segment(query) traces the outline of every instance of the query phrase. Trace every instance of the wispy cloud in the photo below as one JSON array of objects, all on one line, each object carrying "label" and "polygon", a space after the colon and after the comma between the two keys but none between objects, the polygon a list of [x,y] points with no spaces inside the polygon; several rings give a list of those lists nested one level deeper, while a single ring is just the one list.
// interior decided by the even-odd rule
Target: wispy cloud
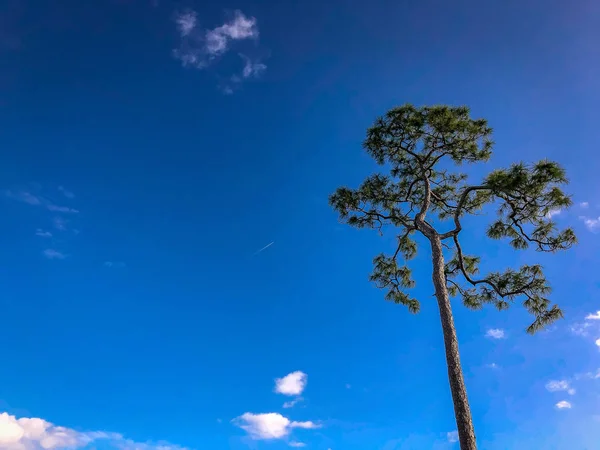
[{"label": "wispy cloud", "polygon": [[291,447],[297,448],[301,448],[306,446],[306,444],[301,442],[295,441],[290,441],[288,445]]},{"label": "wispy cloud", "polygon": [[5,412],[0,414],[0,445],[3,450],[67,450],[82,449],[96,443],[105,442],[112,448],[123,450],[188,450],[182,447],[164,442],[154,443],[138,443],[125,438],[121,434],[101,431],[83,432],[61,426],[58,426],[40,418],[16,417]]},{"label": "wispy cloud", "polygon": [[302,397],[298,397],[298,398],[288,401],[283,404],[283,408],[287,409],[292,408],[297,404],[303,401],[304,400]]},{"label": "wispy cloud", "polygon": [[582,220],[584,224],[589,231],[594,232],[600,231],[600,217],[595,218],[591,218],[584,216],[580,216],[580,220]]},{"label": "wispy cloud", "polygon": [[600,320],[600,310],[598,311],[595,312],[597,313],[592,313],[588,314],[585,318],[585,320]]},{"label": "wispy cloud", "polygon": [[57,230],[61,231],[65,231],[67,228],[68,221],[65,219],[59,216],[55,216],[52,220],[54,226]]},{"label": "wispy cloud", "polygon": [[[6,197],[21,202],[34,206],[38,206],[43,207],[50,211],[55,212],[69,213],[74,214],[79,213],[79,211],[71,207],[58,205],[54,203],[45,197],[25,190],[7,190],[5,193]],[[68,192],[71,196],[72,193]]]},{"label": "wispy cloud", "polygon": [[600,338],[595,341],[595,345],[600,348]]},{"label": "wispy cloud", "polygon": [[552,219],[553,217],[561,214],[562,210],[560,209],[553,209],[547,212],[546,216],[548,219]]},{"label": "wispy cloud", "polygon": [[494,339],[504,339],[505,337],[505,331],[502,329],[488,329],[485,335],[486,337]]},{"label": "wispy cloud", "polygon": [[240,54],[240,56],[244,62],[244,66],[242,72],[242,76],[245,78],[257,77],[261,75],[267,69],[266,65],[258,61],[255,61],[243,54]]},{"label": "wispy cloud", "polygon": [[575,395],[576,391],[570,384],[569,380],[551,380],[545,385],[546,389],[550,392],[554,392],[565,391],[570,395]]},{"label": "wispy cloud", "polygon": [[[205,69],[230,50],[233,44],[238,41],[251,40],[257,41],[259,37],[259,31],[256,18],[246,15],[240,11],[236,11],[231,19],[219,26],[212,29],[204,29],[198,25],[197,14],[194,10],[186,10],[175,14],[174,20],[179,34],[179,46],[173,50],[173,57],[180,61],[182,66],[197,69]],[[235,87],[240,84],[243,79],[256,78],[266,70],[266,65],[258,60],[249,57],[243,54],[238,54],[244,63],[240,75],[234,75],[228,78],[230,82],[223,86],[222,90],[227,93],[232,93]]]},{"label": "wispy cloud", "polygon": [[48,210],[54,212],[58,212],[76,214],[80,212],[76,209],[64,206],[54,205],[55,204],[50,204],[46,206]]},{"label": "wispy cloud", "polygon": [[447,441],[453,443],[458,442],[458,431],[455,430],[447,433]]},{"label": "wispy cloud", "polygon": [[579,205],[581,208],[586,209],[589,207],[589,203],[587,202],[581,202]]},{"label": "wispy cloud", "polygon": [[58,186],[58,190],[67,198],[69,199],[73,199],[75,197],[74,193],[68,190],[62,186]]},{"label": "wispy cloud", "polygon": [[319,428],[320,425],[311,421],[299,422],[291,420],[277,413],[272,413],[254,414],[248,412],[233,420],[233,424],[246,431],[251,438],[257,440],[270,440],[286,438],[294,428],[309,429]]},{"label": "wispy cloud", "polygon": [[66,255],[61,252],[54,249],[47,249],[42,252],[44,256],[48,259],[57,259],[61,260],[66,258]]},{"label": "wispy cloud", "polygon": [[307,384],[307,376],[304,372],[300,371],[295,371],[281,378],[277,378],[275,381],[275,392],[281,394],[290,396],[301,395]]},{"label": "wispy cloud", "polygon": [[560,401],[554,406],[558,409],[570,409],[572,408],[572,404],[569,402],[565,400],[561,401]]},{"label": "wispy cloud", "polygon": [[255,252],[254,255],[255,256],[272,246],[274,244],[274,240],[273,242],[271,242]]},{"label": "wispy cloud", "polygon": [[36,236],[40,237],[49,238],[53,236],[51,232],[43,230],[44,229],[37,229],[35,233]]}]

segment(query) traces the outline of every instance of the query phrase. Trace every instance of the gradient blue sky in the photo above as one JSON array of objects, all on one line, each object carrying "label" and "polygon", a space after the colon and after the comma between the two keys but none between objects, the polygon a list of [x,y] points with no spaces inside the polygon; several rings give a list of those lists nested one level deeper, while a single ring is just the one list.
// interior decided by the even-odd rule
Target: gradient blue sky
[{"label": "gradient blue sky", "polygon": [[[373,255],[391,248],[393,236],[342,227],[327,204],[327,196],[340,184],[354,185],[376,168],[360,148],[366,127],[388,108],[404,102],[465,104],[495,128],[496,152],[482,172],[519,160],[556,159],[568,169],[575,206],[555,217],[560,224],[576,228],[581,244],[569,253],[547,256],[509,251],[502,243],[487,243],[481,227],[469,230],[465,245],[480,251],[490,269],[530,261],[543,262],[566,317],[547,332],[531,337],[523,333],[530,320],[522,310],[470,312],[456,304],[455,313],[466,379],[481,449],[494,450],[539,448],[567,450],[600,449],[600,321],[593,316],[600,308],[600,207],[598,109],[600,102],[600,4],[594,0],[400,1],[205,2],[153,0],[1,0],[0,5],[0,179],[2,218],[0,225],[0,448],[10,450],[85,448],[134,450],[217,449],[281,449],[302,443],[313,449],[452,449],[455,428],[436,305],[432,299],[426,251],[413,262],[423,309],[417,317],[386,301],[368,280]],[[276,392],[276,379],[297,371],[306,374],[286,379],[284,394]]]}]

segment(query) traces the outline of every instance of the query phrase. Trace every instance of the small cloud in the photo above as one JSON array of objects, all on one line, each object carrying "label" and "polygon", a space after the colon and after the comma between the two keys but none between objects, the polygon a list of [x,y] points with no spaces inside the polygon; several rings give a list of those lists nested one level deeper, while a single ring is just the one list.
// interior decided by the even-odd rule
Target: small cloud
[{"label": "small cloud", "polygon": [[352,388],[351,384],[346,384],[345,387],[347,389],[351,389]]},{"label": "small cloud", "polygon": [[600,338],[596,340],[595,343],[596,346],[600,347]]},{"label": "small cloud", "polygon": [[456,431],[452,431],[447,433],[447,438],[448,442],[454,443],[458,442],[458,432]]},{"label": "small cloud", "polygon": [[570,402],[563,400],[564,401],[560,401],[554,406],[558,409],[570,409],[572,408],[572,404]]},{"label": "small cloud", "polygon": [[586,209],[589,207],[589,203],[587,202],[581,202],[579,205],[581,208]]},{"label": "small cloud", "polygon": [[294,428],[311,429],[319,428],[319,425],[311,421],[301,422],[292,421],[278,413],[271,413],[255,414],[247,412],[232,421],[232,423],[247,432],[250,437],[255,440],[271,440],[284,438],[289,435]]},{"label": "small cloud", "polygon": [[35,235],[39,237],[49,238],[53,236],[51,232],[43,230],[44,229],[37,229]]},{"label": "small cloud", "polygon": [[64,231],[67,229],[67,225],[68,221],[67,221],[63,218],[59,216],[57,216],[53,218],[53,224],[56,229],[60,231]]},{"label": "small cloud", "polygon": [[591,313],[586,316],[585,319],[586,320],[600,320],[600,310],[595,313]]},{"label": "small cloud", "polygon": [[255,78],[259,76],[266,71],[267,66],[259,61],[254,61],[245,55],[241,54],[240,53],[240,57],[244,60],[244,65],[242,73],[243,78],[249,78],[253,77]]},{"label": "small cloud", "polygon": [[299,448],[307,446],[305,445],[307,444],[300,442],[296,441],[292,441],[287,444],[291,447]]},{"label": "small cloud", "polygon": [[589,218],[584,216],[580,216],[580,220],[582,220],[587,229],[592,232],[595,232],[600,230],[600,217],[596,218]]},{"label": "small cloud", "polygon": [[301,397],[299,397],[295,399],[284,403],[282,407],[288,409],[293,407],[300,402],[302,402],[304,399]]},{"label": "small cloud", "polygon": [[499,369],[499,366],[494,362],[493,362],[489,364],[486,364],[485,368],[489,368],[494,370]]},{"label": "small cloud", "polygon": [[281,394],[290,396],[301,395],[306,386],[307,382],[307,376],[304,372],[300,371],[295,371],[281,378],[277,378],[275,381],[275,392]]},{"label": "small cloud", "polygon": [[72,199],[76,196],[73,193],[62,186],[59,186],[58,189],[66,198]]},{"label": "small cloud", "polygon": [[46,258],[51,259],[57,259],[61,260],[66,258],[66,255],[54,249],[47,249],[43,251],[43,254]]},{"label": "small cloud", "polygon": [[505,333],[503,329],[488,329],[485,335],[486,337],[494,339],[504,339],[505,337]]},{"label": "small cloud", "polygon": [[554,392],[565,391],[570,395],[574,395],[576,391],[570,385],[569,380],[551,380],[545,385],[546,389],[550,392]]},{"label": "small cloud", "polygon": [[187,36],[196,28],[197,22],[197,13],[192,10],[188,10],[181,13],[176,14],[175,19],[176,24],[181,37]]},{"label": "small cloud", "polygon": [[102,264],[106,267],[111,268],[120,269],[125,267],[127,265],[123,262],[117,261],[107,261]]},{"label": "small cloud", "polygon": [[546,216],[548,219],[552,219],[553,217],[558,215],[561,214],[562,210],[560,209],[553,209],[547,212]]}]

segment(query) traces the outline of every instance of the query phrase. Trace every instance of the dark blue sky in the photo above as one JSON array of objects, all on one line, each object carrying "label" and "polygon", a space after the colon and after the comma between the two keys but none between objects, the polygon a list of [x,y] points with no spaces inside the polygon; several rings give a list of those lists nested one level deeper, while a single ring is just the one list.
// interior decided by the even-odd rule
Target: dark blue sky
[{"label": "dark blue sky", "polygon": [[[471,230],[465,243],[483,254],[486,267],[493,269],[535,260],[544,264],[566,318],[550,331],[531,338],[523,333],[529,319],[521,310],[473,312],[454,306],[464,367],[480,444],[485,450],[544,448],[562,450],[592,449],[597,444],[600,386],[600,321],[592,314],[599,309],[600,213],[598,106],[600,99],[600,4],[594,1],[420,1],[170,2],[163,0],[0,0],[0,179],[2,218],[0,222],[0,349],[0,430],[1,449],[106,448],[156,450],[160,441],[192,449],[277,449],[300,443],[321,450],[452,448],[453,416],[436,305],[423,299],[418,317],[390,303],[368,281],[372,256],[390,249],[394,235],[346,229],[327,205],[327,196],[340,184],[355,186],[376,168],[360,148],[366,129],[379,114],[400,103],[469,105],[474,116],[487,118],[495,131],[495,155],[475,176],[519,160],[556,159],[568,169],[575,207],[556,216],[558,224],[574,226],[581,244],[571,252],[550,257],[512,252],[501,243],[487,243],[482,227]],[[427,251],[414,261],[420,298],[431,296]],[[291,378],[298,395],[275,393],[275,379],[300,370],[309,377]],[[57,428],[43,421],[43,434],[32,435],[23,417],[40,418],[67,429],[69,439],[57,437]],[[289,409],[282,403],[302,399]]]}]

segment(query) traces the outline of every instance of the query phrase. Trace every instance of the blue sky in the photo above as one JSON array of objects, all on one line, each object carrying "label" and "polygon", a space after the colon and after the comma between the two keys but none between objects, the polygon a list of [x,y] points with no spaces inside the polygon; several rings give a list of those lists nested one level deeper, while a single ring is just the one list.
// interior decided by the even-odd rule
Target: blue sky
[{"label": "blue sky", "polygon": [[600,100],[599,3],[589,0],[569,4],[556,0],[361,2],[349,0],[291,2],[239,1],[231,3],[153,0],[103,0],[95,1],[5,0],[0,2],[0,139],[1,145],[0,298],[0,448],[7,450],[68,449],[174,450],[179,449],[281,449],[300,445],[321,450],[457,449],[438,314],[430,290],[427,251],[413,262],[423,310],[417,316],[384,301],[383,294],[367,281],[373,256],[392,247],[393,236],[340,226],[326,199],[339,184],[356,185],[376,168],[359,147],[367,127],[390,107],[403,103],[469,105],[474,116],[487,118],[495,131],[495,155],[480,173],[520,160],[556,159],[568,170],[575,207],[556,216],[558,223],[575,227],[581,244],[563,255],[516,254],[502,243],[487,243],[481,226],[469,230],[465,245],[479,250],[488,269],[531,261],[543,263],[566,318],[534,338],[524,333],[529,318],[522,310],[470,312],[456,302],[455,314],[466,381],[481,449],[593,449],[600,440],[600,280],[600,208],[598,106]]}]

